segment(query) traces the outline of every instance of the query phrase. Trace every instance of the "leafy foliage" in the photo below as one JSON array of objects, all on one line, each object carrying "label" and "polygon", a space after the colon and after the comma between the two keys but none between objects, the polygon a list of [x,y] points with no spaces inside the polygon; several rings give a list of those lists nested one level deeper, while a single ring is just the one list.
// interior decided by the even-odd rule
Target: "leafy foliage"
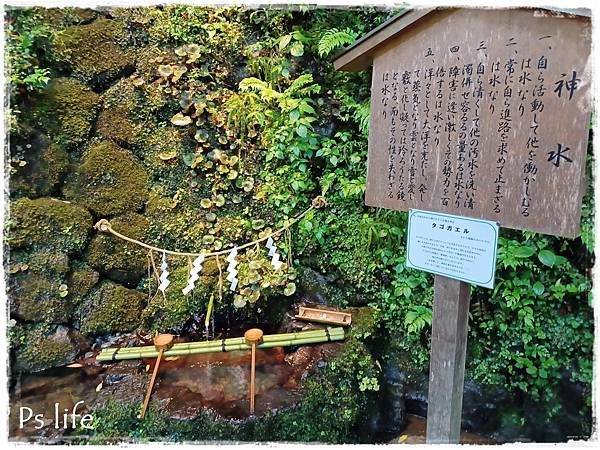
[{"label": "leafy foliage", "polygon": [[340,30],[333,28],[323,33],[318,44],[318,56],[323,57],[329,55],[335,49],[344,45],[353,43],[356,38],[356,35],[354,31],[348,28],[344,30]]}]

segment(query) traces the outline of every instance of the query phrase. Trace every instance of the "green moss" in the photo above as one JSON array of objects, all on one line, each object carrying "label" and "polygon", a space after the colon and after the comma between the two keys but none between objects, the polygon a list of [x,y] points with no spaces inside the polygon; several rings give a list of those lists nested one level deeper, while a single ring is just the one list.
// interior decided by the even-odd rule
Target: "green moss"
[{"label": "green moss", "polygon": [[152,191],[146,209],[146,214],[151,224],[149,234],[154,241],[161,242],[162,246],[172,249],[195,251],[199,248],[199,241],[208,231],[208,225],[204,216],[204,210],[194,208],[189,205],[187,194],[176,195],[172,198],[163,197]]},{"label": "green moss", "polygon": [[127,112],[124,108],[119,108],[117,109],[107,109],[102,111],[98,117],[97,126],[97,132],[104,138],[113,141],[119,145],[128,147],[131,145],[140,129],[129,118]]},{"label": "green moss", "polygon": [[[200,279],[196,282],[194,290],[186,296],[182,293],[182,289],[186,286],[189,275],[189,269],[187,264],[175,268],[171,265],[169,279],[171,283],[165,292],[165,297],[159,291],[153,297],[143,312],[144,328],[155,331],[180,333],[185,324],[197,313],[206,311],[210,294],[216,290],[218,269],[213,259],[208,259],[204,265]],[[152,291],[156,293],[156,282],[152,280]],[[217,303],[215,309],[220,307]],[[160,261],[156,261],[157,266]],[[169,261],[172,265],[174,261]]]},{"label": "green moss", "polygon": [[[87,250],[86,258],[94,268],[98,269],[102,274],[116,281],[132,286],[136,285],[146,272],[147,264],[147,251],[139,246],[124,241],[108,234],[99,233],[91,242]],[[127,236],[144,241],[146,237],[148,222],[144,217],[136,213],[128,213],[111,220],[111,226],[117,231]]]},{"label": "green moss", "polygon": [[11,311],[14,316],[26,321],[37,322],[60,323],[68,323],[73,309],[71,301],[66,297],[61,297],[59,288],[62,284],[61,279],[39,274],[31,273],[27,273],[11,277],[9,297],[11,305]]},{"label": "green moss", "polygon": [[62,8],[46,8],[38,7],[33,9],[35,9],[36,13],[40,14],[44,21],[51,25],[56,29],[61,29],[68,26],[90,22],[94,20],[98,16],[97,12],[91,9],[74,8],[70,7]]},{"label": "green moss", "polygon": [[8,270],[9,276],[7,280],[7,293],[10,303],[11,313],[16,317],[26,321],[52,323],[68,323],[72,315],[74,308],[66,282],[66,275],[69,270],[69,259],[66,254],[49,251],[41,251],[31,252],[17,251],[11,253]]},{"label": "green moss", "polygon": [[[102,95],[105,109],[120,109],[127,113],[127,117],[136,124],[153,122],[154,116],[159,110],[165,106],[166,102],[165,96],[157,85],[153,84],[149,85],[146,83],[138,87],[134,86],[132,78],[122,78],[109,88]],[[147,128],[142,128],[142,133]],[[158,94],[151,94],[156,91]],[[155,73],[151,75],[154,77]]]},{"label": "green moss", "polygon": [[10,140],[11,166],[11,173],[9,184],[11,194],[16,194],[20,196],[36,197],[52,195],[68,170],[69,160],[67,153],[61,145],[50,143],[45,137],[35,130],[25,127],[23,132],[18,135],[12,135]]},{"label": "green moss", "polygon": [[41,198],[32,200],[27,198],[23,198],[15,201],[11,205],[10,214],[7,224],[8,228],[7,239],[9,246],[13,248],[26,247],[53,250],[69,254],[80,251],[87,242],[89,233],[92,228],[92,218],[88,211],[81,206],[51,198]]},{"label": "green moss", "polygon": [[147,198],[147,179],[146,172],[137,160],[127,151],[108,141],[103,141],[93,146],[84,154],[81,164],[77,169],[72,179],[67,182],[64,189],[64,193],[66,197],[84,205],[100,216],[110,216],[130,211],[138,210],[145,202]]},{"label": "green moss", "polygon": [[[175,442],[212,440],[227,441],[244,440],[244,427],[235,421],[224,419],[211,411],[203,411],[193,420],[185,420],[167,419],[151,406],[142,422],[138,417],[139,411],[139,403],[124,404],[114,401],[92,411],[94,419],[94,429],[90,438],[86,443],[93,444],[111,444],[117,441],[128,441],[138,443],[152,441]],[[81,430],[82,435],[89,436],[89,430]]]},{"label": "green moss", "polygon": [[84,302],[80,309],[80,331],[87,335],[97,335],[132,331],[139,325],[141,314],[146,297],[143,293],[123,287],[110,281],[104,280],[85,297]]},{"label": "green moss", "polygon": [[183,161],[186,154],[194,155],[195,145],[187,129],[183,130],[170,127],[166,128],[150,128],[142,133],[136,145],[132,146],[132,151],[139,155],[157,187],[161,187],[164,194],[172,196],[179,190],[189,189],[189,169]]},{"label": "green moss", "polygon": [[71,271],[68,277],[67,283],[69,288],[69,294],[75,304],[79,304],[82,299],[99,281],[99,273],[95,271],[87,264],[81,261],[73,261],[71,264]]},{"label": "green moss", "polygon": [[63,253],[50,252],[46,251],[37,251],[39,252],[25,253],[24,261],[29,265],[29,272],[36,273],[43,273],[57,275],[65,275],[69,270],[69,259],[67,255]]},{"label": "green moss", "polygon": [[[352,338],[344,347],[344,351],[332,361],[329,362],[324,370],[316,373],[308,379],[304,387],[305,391],[304,395],[296,407],[280,412],[270,413],[260,418],[254,426],[253,437],[258,440],[267,441],[276,436],[278,440],[290,441],[340,443],[358,442],[357,433],[366,416],[369,392],[377,383],[379,374],[374,361],[365,346]],[[369,385],[366,380],[371,380]]]},{"label": "green moss", "polygon": [[96,117],[99,104],[100,97],[81,82],[70,78],[58,78],[51,81],[40,97],[33,114],[35,126],[47,131],[48,135],[57,142],[69,148],[76,147],[82,144],[89,136],[92,124]]},{"label": "green moss", "polygon": [[97,85],[103,85],[117,78],[134,66],[133,54],[124,48],[128,39],[127,32],[123,24],[118,20],[100,19],[87,25],[73,26],[68,28],[56,37],[54,44],[54,55],[57,61],[61,62],[67,68],[71,69],[75,77],[85,82]]},{"label": "green moss", "polygon": [[44,324],[35,324],[33,325],[17,325],[11,333],[11,346],[15,353],[15,362],[14,367],[17,371],[36,372],[50,368],[64,365],[74,360],[80,352],[81,337],[75,332],[70,332],[65,326],[55,326]]},{"label": "green moss", "polygon": [[370,307],[360,307],[356,308],[350,308],[350,312],[352,316],[352,323],[351,332],[353,337],[360,339],[366,338],[374,335],[378,327],[379,323],[375,310]]}]

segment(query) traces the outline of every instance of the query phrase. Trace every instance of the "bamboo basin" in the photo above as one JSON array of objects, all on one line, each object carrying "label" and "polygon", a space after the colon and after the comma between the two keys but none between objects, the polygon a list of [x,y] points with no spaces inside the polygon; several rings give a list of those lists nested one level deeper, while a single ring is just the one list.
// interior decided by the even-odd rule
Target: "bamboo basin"
[{"label": "bamboo basin", "polygon": [[338,325],[347,326],[351,325],[351,314],[340,311],[334,311],[300,306],[298,315],[294,316],[298,319],[307,321]]},{"label": "bamboo basin", "polygon": [[[268,335],[262,336],[262,342],[257,345],[256,349],[264,349],[268,348],[331,342],[345,340],[344,328],[338,327],[323,329],[291,333]],[[205,341],[174,344],[171,348],[164,352],[164,357],[185,356],[195,354],[251,350],[252,345],[247,344],[244,337],[239,337],[209,341]],[[105,348],[95,357],[98,362],[132,359],[148,359],[157,357],[158,352],[154,346],[146,346],[142,347]]]}]

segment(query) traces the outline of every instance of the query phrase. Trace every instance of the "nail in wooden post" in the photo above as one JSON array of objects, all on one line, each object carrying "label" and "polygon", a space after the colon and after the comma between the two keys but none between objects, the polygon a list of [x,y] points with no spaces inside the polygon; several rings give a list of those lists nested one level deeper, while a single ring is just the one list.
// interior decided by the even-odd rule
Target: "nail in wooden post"
[{"label": "nail in wooden post", "polygon": [[459,443],[464,382],[464,378],[470,294],[470,285],[464,282],[442,276],[436,274],[434,284],[434,299],[431,346],[426,440],[427,444],[448,443]]},{"label": "nail in wooden post", "polygon": [[252,353],[251,358],[251,369],[250,392],[250,414],[253,415],[255,410],[255,367],[256,351],[256,347],[262,340],[263,332],[259,329],[249,329],[244,335],[246,344],[251,345],[251,349]]},{"label": "nail in wooden post", "polygon": [[164,351],[168,350],[173,344],[173,335],[169,334],[162,334],[154,337],[154,345],[158,353],[158,354],[154,369],[146,394],[139,419],[143,419],[145,415],[154,386],[159,367]]}]

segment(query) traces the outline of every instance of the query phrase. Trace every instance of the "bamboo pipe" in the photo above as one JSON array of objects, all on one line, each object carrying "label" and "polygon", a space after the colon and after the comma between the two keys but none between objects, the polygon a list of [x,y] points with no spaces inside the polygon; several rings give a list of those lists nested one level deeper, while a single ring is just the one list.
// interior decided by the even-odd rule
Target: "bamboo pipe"
[{"label": "bamboo pipe", "polygon": [[[260,349],[282,346],[300,345],[342,340],[345,338],[344,331],[341,327],[337,327],[326,330],[319,330],[319,332],[302,332],[284,335],[272,335],[263,337],[263,343],[256,347]],[[174,344],[172,348],[164,353],[165,357],[199,354],[214,352],[248,350],[248,345],[242,340],[245,338],[233,338],[225,340],[193,343]],[[132,347],[120,349],[111,348],[103,349],[97,357],[97,361],[123,360],[128,359],[153,358],[157,356],[157,352],[155,348],[146,346],[147,347]],[[279,338],[279,340],[267,339],[286,335],[287,339]]]},{"label": "bamboo pipe", "polygon": [[[221,352],[242,351],[249,350],[249,345],[245,344],[236,344],[232,346],[227,345],[224,347],[219,346],[206,348],[192,349],[170,350],[164,353],[165,357],[187,356],[197,354],[216,353]],[[282,341],[283,342],[264,343],[257,346],[257,348],[262,349],[295,345],[301,345],[339,341],[343,340],[345,336],[341,334],[337,335],[331,335],[329,339],[325,337],[315,337],[288,342]],[[131,352],[124,354],[117,353],[116,355],[108,354],[96,356],[97,361],[126,360],[133,359],[147,359],[154,358],[158,355],[156,351],[150,351],[135,353]]]},{"label": "bamboo pipe", "polygon": [[155,337],[154,342],[155,347],[158,352],[158,354],[154,369],[146,394],[140,415],[140,419],[144,418],[149,402],[155,382],[161,360],[164,352],[170,348],[173,344],[173,335],[169,334],[162,334]]},{"label": "bamboo pipe", "polygon": [[[172,348],[164,353],[165,357],[183,356],[216,352],[223,352],[248,350],[249,346],[246,343],[234,344],[225,343],[223,346],[222,341],[219,344],[208,347],[186,348]],[[287,341],[283,341],[264,342],[256,347],[262,349],[295,345],[301,345],[326,342],[331,341],[342,341],[345,337],[344,332],[330,332],[329,337],[326,335],[295,339]],[[138,359],[155,358],[158,353],[153,349],[149,349],[142,351],[119,352],[115,353],[118,349],[112,349],[112,351],[100,353],[96,358],[97,361],[125,360],[132,359]]]},{"label": "bamboo pipe", "polygon": [[[268,335],[263,336],[263,343],[272,342],[287,341],[316,336],[326,336],[327,332],[323,329],[300,332]],[[186,343],[180,343],[173,345],[172,350],[199,348],[221,346],[222,340],[214,340],[212,341],[201,341]],[[144,346],[140,347],[127,347],[119,349],[119,354],[131,352],[137,352],[154,351],[155,346]],[[226,345],[245,343],[244,337],[239,337],[235,338],[230,338],[226,339]],[[330,335],[341,333],[343,331],[341,327],[328,328]],[[115,348],[107,348],[102,350],[100,354],[106,353],[111,354],[114,352]]]},{"label": "bamboo pipe", "polygon": [[247,330],[244,336],[247,345],[251,345],[252,352],[251,361],[251,369],[250,392],[250,414],[253,415],[255,408],[255,376],[256,354],[256,346],[262,341],[263,335],[263,331],[257,328]]}]

